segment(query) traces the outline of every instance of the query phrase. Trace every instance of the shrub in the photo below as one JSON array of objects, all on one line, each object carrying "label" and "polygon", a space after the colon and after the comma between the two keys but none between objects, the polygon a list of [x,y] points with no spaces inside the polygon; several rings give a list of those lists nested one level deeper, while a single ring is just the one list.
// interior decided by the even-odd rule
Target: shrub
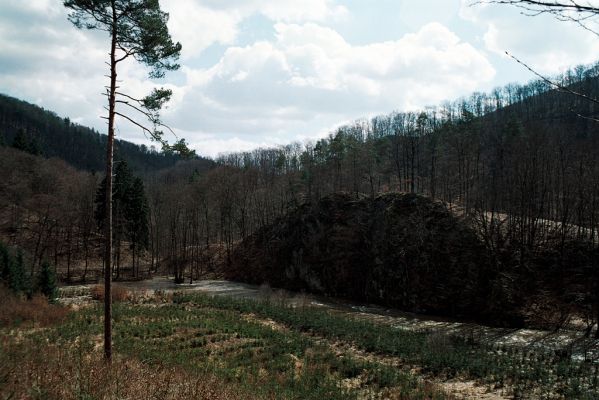
[{"label": "shrub", "polygon": [[58,291],[57,286],[56,277],[54,272],[47,261],[42,262],[42,268],[40,272],[38,286],[39,291],[47,297],[52,302],[57,296]]},{"label": "shrub", "polygon": [[[113,285],[111,288],[112,301],[117,302],[126,301],[130,299],[130,294],[128,290],[120,286]],[[104,296],[105,292],[104,285],[100,284],[101,285],[96,285],[91,287],[91,295],[94,300],[103,301],[105,297]]]},{"label": "shrub", "polygon": [[48,299],[42,295],[34,295],[29,301],[17,295],[5,286],[0,284],[0,320],[0,326],[9,326],[21,323],[31,323],[36,326],[49,326],[63,321],[69,312],[67,308],[48,303]]}]

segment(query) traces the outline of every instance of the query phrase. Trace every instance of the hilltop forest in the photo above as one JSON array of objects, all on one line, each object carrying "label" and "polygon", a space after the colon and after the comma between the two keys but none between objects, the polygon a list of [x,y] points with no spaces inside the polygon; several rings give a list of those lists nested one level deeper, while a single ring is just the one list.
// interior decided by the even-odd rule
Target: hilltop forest
[{"label": "hilltop forest", "polygon": [[[50,158],[54,157],[62,159],[76,168],[91,171],[104,171],[107,136],[99,133],[94,130],[72,122],[68,117],[60,118],[54,113],[29,103],[4,95],[0,94],[0,142],[7,144],[14,144],[16,140],[19,145],[15,146],[25,151]],[[116,140],[115,157],[126,160],[134,170],[140,173],[146,173],[173,166],[180,159],[177,155],[157,151],[144,145],[139,145],[123,140]]]},{"label": "hilltop forest", "polygon": [[[122,205],[123,215],[117,218],[114,277],[142,277],[162,270],[173,274],[179,282],[197,279],[210,272],[229,271],[229,276],[251,280],[252,271],[234,272],[244,249],[238,244],[256,240],[300,208],[337,198],[344,202],[373,200],[390,192],[408,193],[429,199],[424,212],[446,210],[463,225],[479,269],[475,280],[489,288],[478,310],[443,308],[432,304],[426,312],[487,318],[498,324],[564,324],[573,314],[584,317],[591,327],[599,315],[597,250],[599,221],[599,125],[595,120],[597,104],[557,90],[541,80],[524,85],[511,85],[417,112],[396,112],[342,126],[317,142],[220,155],[215,161],[198,158],[186,161],[120,140],[116,157],[128,164],[125,182],[114,190],[136,190],[139,206]],[[0,155],[0,169],[6,173],[0,184],[0,232],[3,242],[24,249],[32,273],[40,269],[44,260],[51,260],[62,281],[99,278],[102,265],[98,211],[101,207],[101,177],[91,171],[101,170],[105,136],[20,101],[3,96],[0,100],[0,137],[4,137]],[[571,69],[555,79],[563,86],[599,99],[599,64]],[[30,141],[32,152],[14,143],[20,129]],[[456,284],[471,287],[470,274],[464,274]],[[140,222],[148,225],[141,237],[134,237]],[[345,291],[342,296],[364,298],[364,294]],[[135,223],[127,218],[136,212],[141,214]],[[441,295],[443,302],[459,301]],[[338,286],[352,286],[352,282],[338,282]]]}]

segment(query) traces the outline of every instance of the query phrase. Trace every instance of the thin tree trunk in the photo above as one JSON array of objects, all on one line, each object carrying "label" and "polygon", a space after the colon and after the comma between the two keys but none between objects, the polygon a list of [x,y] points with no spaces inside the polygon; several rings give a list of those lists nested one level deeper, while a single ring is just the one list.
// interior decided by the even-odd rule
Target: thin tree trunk
[{"label": "thin tree trunk", "polygon": [[111,318],[112,312],[111,290],[112,270],[111,266],[112,258],[112,217],[113,157],[114,135],[115,103],[116,81],[117,76],[116,67],[117,23],[117,16],[115,6],[115,0],[111,1],[113,21],[111,36],[110,67],[111,68],[110,77],[108,128],[107,156],[106,161],[106,194],[105,249],[105,275],[104,284],[105,288],[104,299],[104,352],[105,360],[110,363],[112,359],[112,322]]}]

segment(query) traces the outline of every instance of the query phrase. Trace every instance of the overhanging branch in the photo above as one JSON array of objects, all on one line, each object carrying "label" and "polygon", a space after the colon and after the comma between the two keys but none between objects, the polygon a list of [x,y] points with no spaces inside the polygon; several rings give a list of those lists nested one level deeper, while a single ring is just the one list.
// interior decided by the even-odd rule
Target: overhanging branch
[{"label": "overhanging branch", "polygon": [[599,105],[599,100],[589,96],[582,93],[577,92],[559,83],[552,81],[546,77],[540,74],[527,64],[522,61],[513,55],[506,51],[505,54],[517,62],[531,72],[536,76],[549,85],[558,90],[563,92],[568,93]]}]

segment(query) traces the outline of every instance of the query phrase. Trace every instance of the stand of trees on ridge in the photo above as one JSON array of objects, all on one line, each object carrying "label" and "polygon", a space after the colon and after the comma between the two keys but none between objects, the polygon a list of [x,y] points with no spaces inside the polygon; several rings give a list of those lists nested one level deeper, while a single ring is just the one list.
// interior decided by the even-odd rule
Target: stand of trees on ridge
[{"label": "stand of trees on ridge", "polygon": [[[0,143],[12,145],[16,142],[27,145],[23,150],[48,157],[57,157],[63,159],[76,168],[91,171],[104,171],[107,136],[89,128],[74,123],[68,118],[61,118],[52,112],[20,100],[0,94]],[[132,169],[138,173],[148,173],[172,166],[181,159],[178,155],[171,153],[159,152],[144,145],[139,145],[122,140],[116,140],[115,156],[128,161]]]},{"label": "stand of trees on ridge", "polygon": [[[220,156],[217,161],[222,179],[242,183],[228,186],[223,198],[236,198],[232,217],[233,237],[240,238],[269,222],[290,207],[338,191],[371,194],[389,191],[415,192],[438,199],[480,221],[482,230],[493,236],[510,232],[510,239],[531,250],[556,236],[562,241],[573,237],[593,243],[597,241],[597,210],[599,171],[596,160],[599,156],[599,123],[580,117],[597,115],[597,105],[574,96],[553,90],[544,81],[535,81],[525,86],[511,85],[497,89],[490,94],[476,93],[469,98],[418,113],[393,113],[341,127],[328,137],[304,147],[298,144]],[[579,67],[560,76],[562,84],[595,96],[599,95],[599,64],[587,68]],[[268,211],[248,214],[248,209],[263,209],[261,202],[273,203]],[[268,200],[254,197],[261,190],[269,191]]]},{"label": "stand of trees on ridge", "polygon": [[[599,261],[597,257],[599,209],[599,124],[588,118],[597,115],[596,104],[554,89],[545,81],[539,80],[523,86],[511,85],[417,113],[393,113],[343,126],[319,142],[222,155],[217,159],[218,167],[196,178],[192,169],[163,172],[151,186],[152,240],[157,259],[164,260],[176,274],[191,277],[197,257],[212,243],[219,244],[225,265],[232,249],[237,243],[304,202],[313,203],[332,193],[343,191],[358,197],[392,191],[413,192],[440,200],[474,226],[489,253],[490,265],[503,293],[497,295],[497,308],[505,307],[520,321],[542,315],[550,326],[563,324],[575,311],[586,310],[587,317],[596,320],[599,310],[597,296]],[[562,85],[594,97],[599,97],[599,68],[598,64],[571,70],[554,79]]]},{"label": "stand of trees on ridge", "polygon": [[[505,293],[498,297],[520,315],[542,309],[556,317],[550,323],[561,324],[571,315],[585,309],[588,316],[597,315],[592,297],[596,296],[599,211],[599,124],[585,117],[597,116],[597,104],[552,89],[545,81],[535,81],[525,85],[511,85],[416,113],[394,113],[345,125],[317,143],[297,144],[219,156],[214,166],[199,159],[184,162],[145,176],[148,216],[148,250],[136,249],[136,269],[132,269],[131,239],[123,227],[121,265],[141,275],[160,270],[172,272],[179,281],[196,279],[219,265],[225,265],[235,244],[303,203],[314,202],[331,193],[346,192],[357,198],[392,191],[411,192],[439,199],[474,226],[487,250],[491,265]],[[78,171],[56,159],[45,160],[8,147],[12,140],[5,140],[6,147],[0,149],[0,164],[7,175],[0,185],[0,228],[5,241],[24,248],[39,269],[43,258],[51,259],[63,280],[75,265],[78,278],[94,276],[88,272],[102,267],[94,201],[100,182],[94,174]],[[562,85],[599,98],[599,64],[576,68],[556,78]]]}]

